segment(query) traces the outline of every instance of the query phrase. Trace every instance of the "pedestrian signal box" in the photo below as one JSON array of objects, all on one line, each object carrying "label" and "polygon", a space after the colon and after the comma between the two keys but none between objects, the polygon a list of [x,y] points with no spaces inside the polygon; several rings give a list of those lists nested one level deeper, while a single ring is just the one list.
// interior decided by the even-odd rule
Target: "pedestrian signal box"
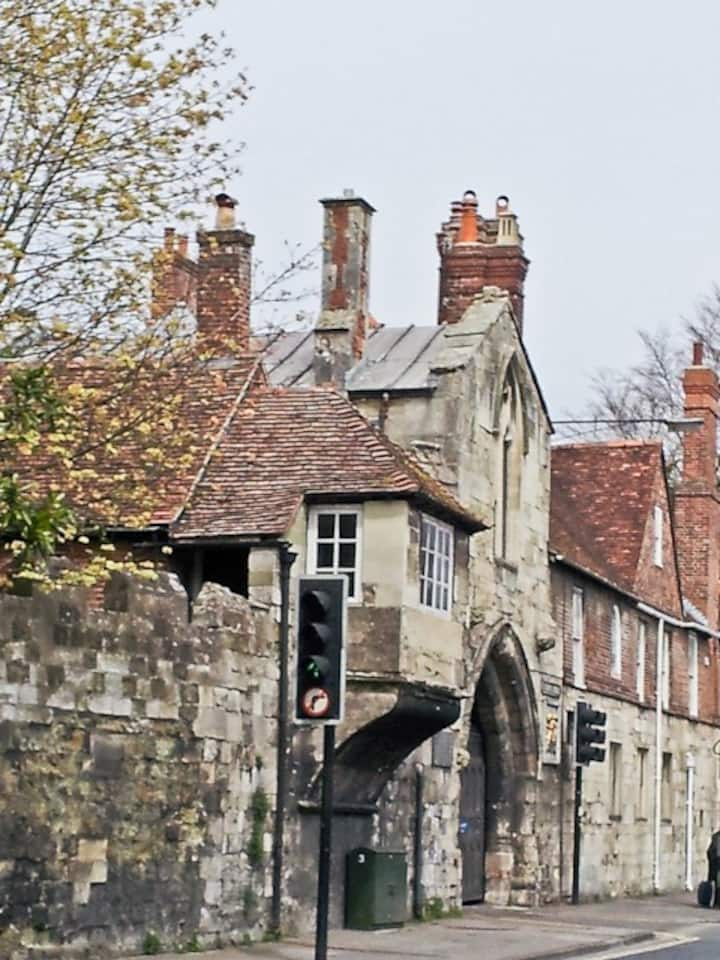
[{"label": "pedestrian signal box", "polygon": [[592,762],[602,762],[605,758],[605,749],[596,744],[605,744],[606,734],[605,728],[607,719],[606,713],[594,709],[587,703],[579,700],[576,705],[576,764],[588,764]]},{"label": "pedestrian signal box", "polygon": [[299,578],[297,630],[296,691],[295,717],[298,722],[319,724],[338,723],[343,717],[345,677],[345,647],[347,579],[344,575],[319,575]]}]

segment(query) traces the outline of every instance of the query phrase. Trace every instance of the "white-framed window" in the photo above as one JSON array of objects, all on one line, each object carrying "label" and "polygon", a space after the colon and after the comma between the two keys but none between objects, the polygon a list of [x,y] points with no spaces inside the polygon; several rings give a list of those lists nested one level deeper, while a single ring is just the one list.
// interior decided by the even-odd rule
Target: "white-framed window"
[{"label": "white-framed window", "polygon": [[688,636],[688,711],[690,716],[696,717],[698,713],[698,641],[697,634],[691,631]]},{"label": "white-framed window", "polygon": [[612,742],[609,745],[610,798],[610,816],[614,819],[620,819],[622,816],[622,747],[620,743]]},{"label": "white-framed window", "polygon": [[611,675],[615,678],[620,678],[622,671],[622,627],[620,607],[615,603],[612,608],[611,619]]},{"label": "white-framed window", "polygon": [[423,514],[421,518],[420,557],[420,601],[422,605],[441,612],[449,612],[452,604],[453,576],[453,528]]},{"label": "white-framed window", "polygon": [[645,621],[641,619],[638,622],[636,658],[636,691],[639,702],[643,702],[645,698],[645,678],[646,656],[646,642],[647,626]]},{"label": "white-framed window", "polygon": [[648,749],[640,746],[637,750],[637,793],[636,816],[639,819],[647,819],[647,789]]},{"label": "white-framed window", "polygon": [[666,625],[663,635],[662,658],[662,675],[661,704],[663,709],[669,709],[670,701],[671,677],[671,671],[672,667],[671,660],[671,632]]},{"label": "white-framed window", "polygon": [[362,509],[357,506],[333,505],[312,507],[309,512],[308,533],[308,551],[306,567],[309,574],[344,574],[348,580],[348,601],[360,601],[362,594],[361,565]]},{"label": "white-framed window", "polygon": [[584,597],[582,588],[573,586],[572,597],[572,660],[573,682],[579,686],[585,686],[584,640]]},{"label": "white-framed window", "polygon": [[663,563],[663,513],[662,509],[659,505],[655,505],[653,513],[653,562],[655,566],[662,567]]}]

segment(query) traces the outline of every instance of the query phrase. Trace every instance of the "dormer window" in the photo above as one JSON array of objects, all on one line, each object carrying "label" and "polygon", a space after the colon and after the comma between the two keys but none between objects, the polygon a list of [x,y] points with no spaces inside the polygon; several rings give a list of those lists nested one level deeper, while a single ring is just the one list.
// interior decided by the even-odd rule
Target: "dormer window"
[{"label": "dormer window", "polygon": [[655,505],[653,513],[653,564],[658,567],[663,567],[663,522],[664,518],[662,509],[659,505]]},{"label": "dormer window", "polygon": [[362,593],[360,563],[361,511],[358,506],[320,506],[311,508],[309,515],[307,572],[311,574],[344,574],[348,581],[348,601],[360,601]]},{"label": "dormer window", "polygon": [[449,612],[452,604],[453,570],[453,528],[427,516],[421,515],[420,563],[420,601],[422,605],[441,612]]}]

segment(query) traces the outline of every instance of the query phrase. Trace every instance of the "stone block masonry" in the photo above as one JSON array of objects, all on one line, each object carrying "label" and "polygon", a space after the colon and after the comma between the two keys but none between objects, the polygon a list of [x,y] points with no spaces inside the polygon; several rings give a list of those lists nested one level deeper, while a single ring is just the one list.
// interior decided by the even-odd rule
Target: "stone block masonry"
[{"label": "stone block masonry", "polygon": [[192,624],[188,622],[186,596],[170,577],[147,586],[120,576],[108,586],[103,610],[89,608],[83,593],[55,593],[26,598],[0,596],[0,958],[23,957],[31,945],[33,958],[53,957],[59,947],[94,956],[142,950],[144,938],[153,933],[166,948],[182,947],[195,940],[207,946],[261,936],[270,890],[271,807],[274,798],[277,667],[274,627],[269,616],[223,588],[207,583],[195,604]]}]

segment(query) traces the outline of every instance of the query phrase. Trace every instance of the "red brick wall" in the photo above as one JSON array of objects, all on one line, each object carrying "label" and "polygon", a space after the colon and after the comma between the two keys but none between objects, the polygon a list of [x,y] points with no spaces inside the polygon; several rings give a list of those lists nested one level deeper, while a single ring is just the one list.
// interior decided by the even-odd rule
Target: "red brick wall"
[{"label": "red brick wall", "polygon": [[[583,590],[584,610],[585,686],[588,694],[594,692],[619,698],[627,702],[640,703],[636,690],[636,666],[639,622],[642,617],[646,624],[644,707],[654,708],[656,683],[657,619],[640,613],[635,603],[619,592],[556,561],[553,566],[551,579],[553,612],[563,646],[564,682],[572,687],[574,681],[572,667],[572,589],[576,586]],[[710,722],[718,722],[716,690],[718,667],[715,643],[698,634],[698,718]],[[670,627],[671,634],[670,653],[670,712],[688,716],[688,635],[686,630]],[[620,680],[611,675],[611,630],[612,608],[615,603],[620,607],[622,626],[622,668]]]},{"label": "red brick wall", "polygon": [[[661,469],[658,469],[654,482],[637,568],[638,572],[634,591],[645,602],[673,615],[678,619],[683,619],[679,582],[673,538],[672,522],[665,481]],[[663,547],[662,556],[663,564],[661,568],[654,564],[654,506],[660,506],[663,516]]]},{"label": "red brick wall", "polygon": [[[684,413],[686,417],[702,419],[702,428],[685,433],[683,437],[683,468],[681,480],[676,489],[674,509],[679,562],[684,595],[707,616],[710,627],[717,629],[719,624],[718,595],[718,581],[720,577],[720,505],[716,477],[717,456],[718,384],[715,372],[698,364],[686,369],[683,383],[685,395]],[[697,359],[702,362],[701,353]]]},{"label": "red brick wall", "polygon": [[248,349],[250,328],[251,274],[251,252],[255,237],[240,230],[230,229],[198,234],[199,251],[197,295],[197,329],[201,346],[230,351]]}]

